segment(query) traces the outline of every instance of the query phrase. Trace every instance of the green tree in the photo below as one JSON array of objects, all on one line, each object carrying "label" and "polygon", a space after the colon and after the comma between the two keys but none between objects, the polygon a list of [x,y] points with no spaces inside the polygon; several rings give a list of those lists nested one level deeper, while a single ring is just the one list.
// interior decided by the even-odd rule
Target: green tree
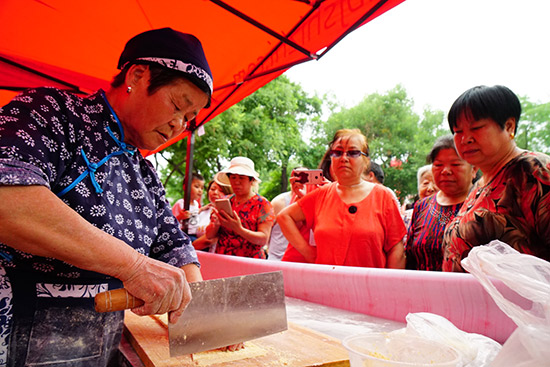
[{"label": "green tree", "polygon": [[367,96],[357,105],[348,109],[343,109],[339,112],[332,114],[326,122],[320,124],[315,132],[309,154],[320,160],[335,132],[343,128],[358,128],[367,136],[371,158],[382,166],[386,175],[385,184],[395,190],[402,197],[408,194],[416,194],[416,172],[419,167],[425,164],[425,158],[436,137],[444,134],[448,131],[442,125],[444,115],[442,111],[425,110],[421,119],[413,110],[413,103],[402,86],[398,85],[384,94],[375,93]]},{"label": "green tree", "polygon": [[522,114],[518,126],[516,140],[519,147],[526,150],[542,152],[548,154],[550,153],[550,102],[542,104],[534,103],[524,96],[525,97],[520,97],[522,108]]},{"label": "green tree", "polygon": [[[270,199],[279,193],[286,190],[288,179],[287,174],[289,167],[297,153],[305,149],[305,145],[301,132],[319,118],[322,102],[320,98],[308,96],[299,85],[290,82],[286,76],[281,76],[210,121],[205,126],[205,134],[196,138],[194,158],[194,170],[202,174],[208,182],[215,173],[226,167],[231,158],[237,156],[245,156],[253,160],[262,180],[260,193]],[[175,199],[182,196],[181,189],[185,169],[186,139],[167,148],[162,154],[168,161],[168,165],[161,172],[169,198]]]}]

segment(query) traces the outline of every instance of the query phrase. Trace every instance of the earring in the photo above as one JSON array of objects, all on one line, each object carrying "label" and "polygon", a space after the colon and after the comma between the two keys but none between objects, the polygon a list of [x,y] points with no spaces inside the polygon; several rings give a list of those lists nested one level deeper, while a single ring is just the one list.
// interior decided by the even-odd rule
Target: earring
[{"label": "earring", "polygon": [[510,135],[511,139],[514,139],[515,135],[516,134],[512,133]]},{"label": "earring", "polygon": [[132,89],[131,85],[130,87],[129,85],[127,88],[127,93],[131,93]]}]

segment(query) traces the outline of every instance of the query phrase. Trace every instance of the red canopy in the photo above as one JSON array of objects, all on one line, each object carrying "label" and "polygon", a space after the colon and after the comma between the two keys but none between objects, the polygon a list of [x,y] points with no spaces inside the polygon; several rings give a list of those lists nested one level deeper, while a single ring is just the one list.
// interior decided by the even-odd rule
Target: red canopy
[{"label": "red canopy", "polygon": [[[202,42],[214,76],[214,90],[212,106],[199,114],[196,127],[203,124],[281,74],[293,65],[321,57],[348,33],[405,0],[189,0],[98,0],[88,1],[66,0],[1,0],[0,8],[0,90],[17,91],[31,87],[51,85],[81,93],[87,93],[106,87],[115,74],[119,55],[128,39],[145,30],[169,26],[178,30],[196,35]],[[6,104],[15,92],[2,92],[0,96],[0,106]],[[185,133],[159,149],[184,137]],[[346,65],[336,72],[346,73]]]}]

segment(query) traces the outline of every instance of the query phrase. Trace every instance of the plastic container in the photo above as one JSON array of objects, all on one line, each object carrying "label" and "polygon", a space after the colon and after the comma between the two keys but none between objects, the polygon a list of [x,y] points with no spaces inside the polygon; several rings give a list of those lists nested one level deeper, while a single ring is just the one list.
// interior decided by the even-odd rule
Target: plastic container
[{"label": "plastic container", "polygon": [[344,339],[342,343],[349,353],[351,367],[403,367],[407,366],[426,367],[459,367],[462,365],[460,356],[454,349],[441,343],[418,337],[403,334],[371,333],[372,334],[350,336]]}]

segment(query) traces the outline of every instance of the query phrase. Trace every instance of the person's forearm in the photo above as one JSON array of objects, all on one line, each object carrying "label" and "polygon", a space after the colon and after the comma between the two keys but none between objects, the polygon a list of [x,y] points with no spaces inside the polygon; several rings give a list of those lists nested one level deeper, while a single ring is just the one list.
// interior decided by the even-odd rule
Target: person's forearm
[{"label": "person's forearm", "polygon": [[250,242],[257,245],[261,245],[262,246],[266,244],[269,237],[267,234],[261,231],[252,231],[248,229],[241,227],[239,227],[241,228],[237,231],[235,233]]},{"label": "person's forearm", "polygon": [[194,282],[201,281],[203,280],[202,275],[198,266],[194,264],[188,264],[181,267],[181,269],[185,271],[186,279],[189,282]]},{"label": "person's forearm", "polygon": [[205,236],[207,240],[211,241],[215,240],[218,235],[219,227],[220,226],[217,226],[211,222],[206,228],[205,231]]},{"label": "person's forearm", "polygon": [[315,261],[316,252],[314,248],[307,242],[301,233],[295,222],[291,216],[283,212],[277,216],[277,220],[285,238],[291,243],[301,255],[305,257],[307,261],[311,262]]},{"label": "person's forearm", "polygon": [[387,255],[386,266],[388,268],[401,269],[405,269],[406,261],[404,249],[402,240],[391,249]]},{"label": "person's forearm", "polygon": [[41,256],[59,259],[80,268],[105,274],[121,279],[123,274],[130,271],[136,264],[143,260],[143,256],[122,241],[102,231],[89,223],[64,203],[48,189],[42,186],[0,186],[0,233],[0,242],[22,251]]},{"label": "person's forearm", "polygon": [[202,235],[194,241],[192,243],[193,247],[197,250],[202,250],[212,245],[216,242],[216,238],[211,239],[207,238],[207,236],[206,235]]}]

